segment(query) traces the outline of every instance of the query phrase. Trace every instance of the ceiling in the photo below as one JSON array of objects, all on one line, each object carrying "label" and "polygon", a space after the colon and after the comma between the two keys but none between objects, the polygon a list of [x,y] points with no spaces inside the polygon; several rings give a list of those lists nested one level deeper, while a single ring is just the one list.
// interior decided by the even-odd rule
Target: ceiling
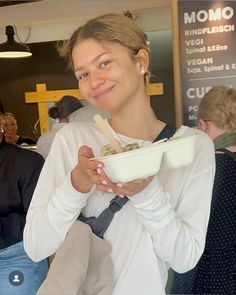
[{"label": "ceiling", "polygon": [[32,30],[28,43],[43,41],[65,39],[76,28],[90,18],[101,14],[110,13],[123,13],[128,10],[131,11],[138,23],[142,26],[145,31],[150,31],[170,26],[170,14],[171,0],[89,0],[43,0],[39,1],[0,1],[0,42],[3,42],[5,38],[4,33],[6,25],[13,25],[17,26],[17,30],[22,37],[28,34],[28,29]]}]

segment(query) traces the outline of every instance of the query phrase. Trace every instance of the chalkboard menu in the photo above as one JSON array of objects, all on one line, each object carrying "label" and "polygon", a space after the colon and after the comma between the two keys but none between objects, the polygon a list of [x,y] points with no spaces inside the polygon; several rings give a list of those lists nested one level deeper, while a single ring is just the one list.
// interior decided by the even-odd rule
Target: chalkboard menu
[{"label": "chalkboard menu", "polygon": [[205,1],[178,0],[179,41],[181,86],[182,111],[183,117],[183,124],[190,126],[196,126],[196,116],[199,102],[203,96],[212,86],[221,85],[232,87],[236,87],[236,35],[235,31],[236,23],[236,1]]}]

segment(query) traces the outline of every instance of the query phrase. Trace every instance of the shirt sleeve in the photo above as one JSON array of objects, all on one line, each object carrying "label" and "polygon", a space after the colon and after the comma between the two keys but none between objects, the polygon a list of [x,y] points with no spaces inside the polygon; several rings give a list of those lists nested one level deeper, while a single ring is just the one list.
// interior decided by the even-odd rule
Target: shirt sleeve
[{"label": "shirt sleeve", "polygon": [[198,150],[198,155],[192,164],[185,182],[185,186],[177,198],[177,202],[174,206],[171,200],[174,196],[169,193],[167,188],[165,192],[157,177],[156,176],[145,190],[145,193],[140,193],[130,198],[138,215],[145,227],[151,235],[156,253],[158,257],[177,272],[186,272],[192,269],[196,265],[204,250],[207,227],[209,219],[212,192],[215,169],[215,163],[213,146],[205,141],[204,149]]}]

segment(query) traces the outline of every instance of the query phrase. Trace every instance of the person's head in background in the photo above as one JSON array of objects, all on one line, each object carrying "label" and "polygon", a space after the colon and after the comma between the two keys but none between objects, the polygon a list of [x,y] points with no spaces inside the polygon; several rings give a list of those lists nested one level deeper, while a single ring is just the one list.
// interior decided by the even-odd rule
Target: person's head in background
[{"label": "person's head in background", "polygon": [[64,96],[57,102],[56,106],[51,107],[48,112],[50,117],[60,123],[68,123],[69,121],[69,116],[75,111],[83,107],[83,106],[80,101],[76,98],[72,96]]},{"label": "person's head in background", "polygon": [[[74,32],[67,44],[65,52],[74,71],[76,77],[79,83],[79,87],[81,92],[88,102],[109,112],[113,111],[109,105],[102,104],[102,99],[96,99],[93,93],[97,87],[103,83],[105,89],[121,85],[116,91],[120,92],[114,100],[118,104],[122,99],[125,100],[125,96],[134,97],[134,92],[139,86],[145,93],[148,79],[149,55],[149,48],[147,42],[147,38],[145,34],[138,26],[135,22],[126,16],[114,14],[103,15],[91,20]],[[93,53],[98,55],[97,57],[93,57]],[[102,96],[102,92],[97,94]]]},{"label": "person's head in background", "polygon": [[17,141],[19,137],[19,135],[17,135],[18,130],[17,121],[15,115],[11,113],[5,113],[1,115],[0,116],[0,122],[1,128],[3,129],[3,133],[5,138],[5,142],[15,144]]},{"label": "person's head in background", "polygon": [[199,105],[198,112],[198,128],[209,135],[213,140],[215,140],[224,134],[225,140],[231,136],[236,136],[236,89],[223,86],[215,86],[208,91],[202,99]]}]

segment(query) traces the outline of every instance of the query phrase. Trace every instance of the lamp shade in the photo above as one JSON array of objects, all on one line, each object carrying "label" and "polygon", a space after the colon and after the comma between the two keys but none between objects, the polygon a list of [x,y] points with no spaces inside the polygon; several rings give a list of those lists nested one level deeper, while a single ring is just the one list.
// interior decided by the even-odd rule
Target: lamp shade
[{"label": "lamp shade", "polygon": [[7,27],[6,25],[6,30],[5,32],[7,36],[7,41],[1,44],[0,45],[0,58],[17,58],[28,57],[32,55],[32,54],[29,47],[25,44],[16,42],[14,39],[14,36],[15,34],[13,26],[8,25]]}]

